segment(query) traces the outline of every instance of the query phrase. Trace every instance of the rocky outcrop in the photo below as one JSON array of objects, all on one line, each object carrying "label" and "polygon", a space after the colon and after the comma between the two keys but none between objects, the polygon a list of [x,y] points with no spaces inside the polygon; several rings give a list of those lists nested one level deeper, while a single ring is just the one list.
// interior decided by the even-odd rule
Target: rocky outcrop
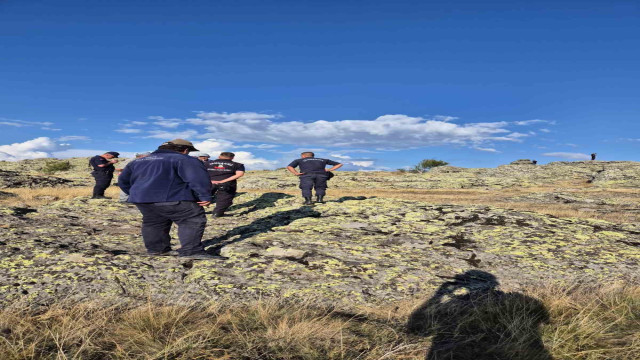
[{"label": "rocky outcrop", "polygon": [[40,176],[28,175],[15,171],[10,171],[0,170],[0,188],[22,188],[27,187],[27,188],[50,187],[65,185],[72,183],[71,180],[50,176]]},{"label": "rocky outcrop", "polygon": [[482,206],[433,205],[412,201],[375,198],[343,198],[312,206],[302,206],[298,198],[279,193],[245,194],[237,198],[227,217],[211,219],[204,234],[209,251],[228,257],[227,261],[186,261],[173,257],[145,257],[140,235],[140,215],[134,207],[111,201],[82,199],[58,202],[38,209],[2,208],[0,212],[0,290],[4,302],[23,301],[41,303],[61,298],[87,298],[109,296],[146,299],[197,300],[225,297],[240,299],[258,296],[312,296],[321,300],[371,303],[410,296],[431,290],[446,278],[471,269],[480,269],[498,276],[505,287],[576,279],[589,282],[618,280],[635,281],[640,260],[640,225],[569,219]]},{"label": "rocky outcrop", "polygon": [[[556,162],[544,165],[520,164],[500,166],[496,168],[463,168],[448,166],[437,167],[425,173],[367,172],[349,172],[335,171],[336,176],[329,182],[329,186],[334,188],[355,189],[363,188],[370,189],[380,188],[391,189],[501,189],[515,187],[551,186],[561,183],[568,185],[584,185],[590,182],[594,187],[611,188],[640,188],[640,162],[614,162],[580,161],[578,162]],[[240,188],[253,189],[297,190],[297,179],[285,170],[277,171],[250,171],[241,181]]]},{"label": "rocky outcrop", "polygon": [[533,161],[529,159],[520,159],[515,161],[514,161],[509,164],[511,165],[533,165]]},{"label": "rocky outcrop", "polygon": [[[514,187],[524,187],[547,186],[562,182],[575,185],[583,185],[589,183],[596,187],[607,188],[640,188],[640,162],[626,161],[592,161],[554,162],[544,165],[532,165],[531,160],[523,159],[512,163],[494,168],[465,168],[449,166],[436,167],[425,173],[393,172],[359,172],[335,171],[336,176],[328,184],[333,188],[357,189],[362,188],[373,189],[377,188],[394,189],[500,189]],[[279,190],[297,190],[298,180],[285,169],[269,171],[253,171],[249,168],[246,176],[240,179],[240,187],[246,189]],[[73,167],[68,171],[57,172],[54,176],[74,181],[74,185],[91,186],[93,182],[88,165],[88,158],[73,158],[68,160]],[[37,159],[14,162],[0,162],[0,169],[17,172],[24,175],[40,175],[41,169],[46,163],[46,159]]]}]

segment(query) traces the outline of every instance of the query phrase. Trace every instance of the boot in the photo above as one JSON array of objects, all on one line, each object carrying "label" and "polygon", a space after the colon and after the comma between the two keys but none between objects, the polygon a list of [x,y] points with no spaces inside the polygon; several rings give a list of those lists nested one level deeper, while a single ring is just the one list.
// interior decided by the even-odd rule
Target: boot
[{"label": "boot", "polygon": [[305,199],[304,205],[312,205],[312,202],[311,197],[307,197],[303,198]]},{"label": "boot", "polygon": [[320,203],[324,203],[323,197],[325,196],[323,195],[316,195],[317,202],[316,200],[316,202]]}]

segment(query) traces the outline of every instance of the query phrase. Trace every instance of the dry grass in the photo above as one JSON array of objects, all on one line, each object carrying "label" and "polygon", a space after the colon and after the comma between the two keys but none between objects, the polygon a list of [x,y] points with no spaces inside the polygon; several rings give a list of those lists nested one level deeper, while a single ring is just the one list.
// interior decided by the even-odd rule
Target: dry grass
[{"label": "dry grass", "polygon": [[[14,194],[17,197],[9,197],[4,199],[0,199],[0,204],[6,206],[26,206],[35,207],[48,204],[60,200],[72,199],[79,197],[91,197],[93,187],[46,187],[44,188],[14,188],[2,189],[2,191]],[[105,195],[112,198],[117,199],[119,192],[119,188],[112,186],[107,189]]]},{"label": "dry grass", "polygon": [[[60,304],[38,309],[16,306],[0,311],[0,358],[8,360],[19,359],[420,359],[424,358],[431,345],[445,337],[458,346],[457,359],[484,359],[489,357],[464,345],[473,344],[482,329],[493,329],[506,326],[510,331],[500,332],[491,347],[511,359],[528,359],[543,358],[547,351],[556,359],[611,359],[630,360],[640,358],[640,287],[616,285],[596,288],[552,288],[531,289],[524,294],[509,293],[507,300],[476,302],[448,307],[454,318],[456,313],[465,314],[464,327],[474,332],[470,335],[462,331],[432,335],[438,325],[428,321],[423,328],[409,330],[407,322],[413,310],[422,301],[409,301],[377,307],[361,308],[346,312],[310,302],[285,303],[274,300],[261,300],[243,304],[223,303],[180,305],[153,304],[106,306],[100,303]],[[540,329],[525,324],[538,324],[542,315],[524,299],[537,298],[550,316],[550,321]],[[513,349],[513,344],[522,344],[541,337],[546,349],[534,350],[523,345]],[[425,310],[432,315],[438,308]]]}]

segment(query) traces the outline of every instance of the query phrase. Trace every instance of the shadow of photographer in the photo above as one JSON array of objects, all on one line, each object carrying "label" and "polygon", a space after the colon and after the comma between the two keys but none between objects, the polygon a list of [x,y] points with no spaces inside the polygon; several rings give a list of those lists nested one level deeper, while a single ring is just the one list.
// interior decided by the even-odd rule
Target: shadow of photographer
[{"label": "shadow of photographer", "polygon": [[513,292],[504,292],[497,289],[499,284],[494,275],[484,271],[472,270],[457,275],[441,285],[432,298],[413,311],[407,323],[408,332],[423,336],[433,336],[431,346],[425,358],[429,360],[451,359],[462,360],[517,359],[538,360],[552,360],[551,356],[545,348],[540,335],[540,325],[549,321],[548,311],[540,301],[532,297]]}]

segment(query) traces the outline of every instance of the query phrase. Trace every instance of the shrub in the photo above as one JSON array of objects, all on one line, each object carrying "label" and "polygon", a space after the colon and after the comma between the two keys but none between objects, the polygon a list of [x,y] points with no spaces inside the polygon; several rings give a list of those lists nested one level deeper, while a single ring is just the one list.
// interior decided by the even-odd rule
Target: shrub
[{"label": "shrub", "polygon": [[69,161],[65,161],[54,160],[50,161],[47,161],[43,167],[42,172],[46,174],[51,174],[55,173],[59,171],[65,171],[70,170],[72,166],[71,165]]},{"label": "shrub", "polygon": [[422,173],[430,170],[430,169],[435,167],[448,165],[448,162],[443,161],[434,159],[425,159],[421,161],[414,167],[414,172]]}]

